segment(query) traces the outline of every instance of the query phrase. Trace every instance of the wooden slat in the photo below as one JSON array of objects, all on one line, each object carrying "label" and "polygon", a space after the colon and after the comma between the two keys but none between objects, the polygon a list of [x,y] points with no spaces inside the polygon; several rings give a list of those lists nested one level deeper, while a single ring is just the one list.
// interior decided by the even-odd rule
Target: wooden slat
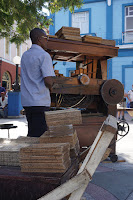
[{"label": "wooden slat", "polygon": [[75,75],[79,75],[79,70],[75,70]]},{"label": "wooden slat", "polygon": [[102,60],[101,62],[101,66],[102,78],[103,80],[107,80],[107,60]]},{"label": "wooden slat", "polygon": [[85,171],[75,177],[71,179],[65,183],[60,186],[50,193],[49,193],[43,197],[42,197],[37,200],[59,200],[73,192],[74,190],[79,189],[79,188],[84,186],[84,185],[88,184],[88,180],[90,180],[90,179],[87,172]]},{"label": "wooden slat", "polygon": [[83,55],[81,54],[74,56],[68,59],[67,62],[70,62],[76,58],[80,57],[81,56]]},{"label": "wooden slat", "polygon": [[[65,94],[78,94],[95,95],[100,95],[100,89],[101,85],[103,82],[103,80],[101,79],[90,79],[89,85],[86,86],[82,85],[79,84],[77,77],[73,77],[66,79],[64,78],[66,77],[60,77],[59,80],[55,78],[54,79],[55,85],[53,85],[52,92],[52,93]],[[64,80],[64,84],[63,82]]]},{"label": "wooden slat", "polygon": [[84,72],[82,73],[87,74],[87,68],[82,71]]},{"label": "wooden slat", "polygon": [[[78,174],[82,173],[85,170],[87,170],[91,177],[94,173],[102,158],[107,148],[111,141],[114,136],[114,132],[115,134],[117,130],[117,122],[116,118],[110,115],[105,121],[98,134],[90,149],[90,150],[87,155],[83,163],[78,172]],[[87,186],[87,183],[85,188],[85,186],[80,189],[80,190],[78,189],[72,193],[69,199],[70,200],[80,200]],[[113,132],[109,132],[108,130],[108,125],[110,130]],[[110,128],[111,126],[111,130]]]},{"label": "wooden slat", "polygon": [[92,71],[92,63],[89,62],[92,62],[92,60],[87,60],[87,63],[90,63],[90,64],[87,65],[88,70],[88,74],[89,78],[93,78],[91,77]]},{"label": "wooden slat", "polygon": [[[95,157],[95,164],[99,164],[107,148],[114,136],[114,132],[115,134],[117,130],[117,122],[116,118],[110,115],[109,115],[107,119],[104,122],[97,136],[92,145],[90,150],[87,155],[78,173],[80,173],[86,168],[89,172],[91,176],[92,176],[96,169],[95,167],[93,158]],[[113,133],[106,131],[108,130],[103,127],[107,127],[106,128],[109,126],[113,128],[112,129]],[[93,164],[93,169],[91,169],[91,168]],[[88,166],[88,162],[89,160],[89,164]],[[104,140],[104,145],[103,143]]]},{"label": "wooden slat", "polygon": [[93,60],[93,78],[96,78],[97,66],[97,60]]},{"label": "wooden slat", "polygon": [[79,68],[79,74],[83,74],[83,69],[81,68]]},{"label": "wooden slat", "polygon": [[68,52],[79,54],[87,55],[91,56],[110,57],[110,58],[113,57],[118,56],[118,48],[116,47],[100,45],[85,43],[80,42],[76,41],[71,41],[67,40],[57,39],[51,38],[50,40],[49,38],[47,45],[47,49],[48,49],[52,51],[56,50],[56,54],[58,55],[58,52],[63,51],[61,52],[70,53]]}]

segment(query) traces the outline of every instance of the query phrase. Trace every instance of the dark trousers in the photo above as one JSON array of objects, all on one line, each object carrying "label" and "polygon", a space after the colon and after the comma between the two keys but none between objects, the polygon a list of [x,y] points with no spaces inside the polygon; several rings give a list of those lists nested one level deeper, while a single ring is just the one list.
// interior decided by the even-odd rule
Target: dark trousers
[{"label": "dark trousers", "polygon": [[26,112],[26,116],[28,123],[28,135],[26,136],[33,137],[40,137],[47,129],[47,125],[45,119],[45,111],[49,111],[49,107],[41,106],[34,106],[32,107],[24,107],[24,108]]},{"label": "dark trousers", "polygon": [[130,102],[130,108],[133,108],[133,102]]}]

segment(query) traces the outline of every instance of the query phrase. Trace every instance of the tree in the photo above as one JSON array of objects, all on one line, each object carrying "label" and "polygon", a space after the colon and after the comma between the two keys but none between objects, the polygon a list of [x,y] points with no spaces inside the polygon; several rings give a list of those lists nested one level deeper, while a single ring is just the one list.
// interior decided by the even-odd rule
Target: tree
[{"label": "tree", "polygon": [[28,38],[29,38],[29,32],[32,28],[36,27],[40,27],[41,28],[45,27],[47,28],[51,23],[52,25],[52,19],[48,19],[46,13],[42,12],[42,8],[44,7],[48,9],[51,13],[53,13],[57,12],[63,8],[66,10],[68,9],[72,12],[73,11],[75,6],[79,8],[82,4],[82,0],[0,0],[0,14],[1,18],[0,23],[0,37],[6,37],[10,38],[10,41],[19,44],[23,42]]}]

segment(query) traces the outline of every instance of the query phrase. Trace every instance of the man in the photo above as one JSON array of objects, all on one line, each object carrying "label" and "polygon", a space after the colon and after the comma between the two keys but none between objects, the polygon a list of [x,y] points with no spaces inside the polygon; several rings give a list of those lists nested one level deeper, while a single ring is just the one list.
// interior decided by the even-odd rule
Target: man
[{"label": "man", "polygon": [[21,99],[22,105],[24,108],[26,112],[26,116],[28,123],[28,135],[26,136],[33,137],[40,137],[47,129],[44,112],[49,110],[50,104],[51,104],[50,91],[49,91],[53,85],[52,76],[55,76],[53,68],[52,60],[50,56],[45,50],[47,47],[47,36],[44,30],[38,28],[34,28],[30,33],[30,39],[31,37],[32,44],[31,48],[23,54],[21,61]]},{"label": "man", "polygon": [[1,92],[6,92],[6,89],[5,88],[0,86],[0,98],[1,96]]},{"label": "man", "polygon": [[133,84],[132,86],[132,90],[131,90],[128,92],[128,96],[127,97],[130,103],[130,108],[133,108]]},{"label": "man", "polygon": [[1,92],[0,103],[0,119],[2,117],[3,118],[7,118],[7,114],[8,116],[7,111],[8,113],[7,108],[8,104],[8,100],[6,96],[6,92]]}]

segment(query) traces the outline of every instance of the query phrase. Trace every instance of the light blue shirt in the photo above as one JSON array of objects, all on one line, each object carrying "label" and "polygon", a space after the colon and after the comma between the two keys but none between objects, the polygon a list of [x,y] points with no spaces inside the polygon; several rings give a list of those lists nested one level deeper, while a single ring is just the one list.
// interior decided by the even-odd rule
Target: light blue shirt
[{"label": "light blue shirt", "polygon": [[21,64],[21,100],[22,106],[27,106],[25,107],[34,106],[47,106],[49,107],[51,103],[51,101],[49,89],[45,86],[44,82],[44,78],[50,76],[55,76],[55,74],[53,68],[52,60],[49,54],[38,45],[34,44],[33,44],[29,50],[23,53],[25,54],[22,55]]}]

